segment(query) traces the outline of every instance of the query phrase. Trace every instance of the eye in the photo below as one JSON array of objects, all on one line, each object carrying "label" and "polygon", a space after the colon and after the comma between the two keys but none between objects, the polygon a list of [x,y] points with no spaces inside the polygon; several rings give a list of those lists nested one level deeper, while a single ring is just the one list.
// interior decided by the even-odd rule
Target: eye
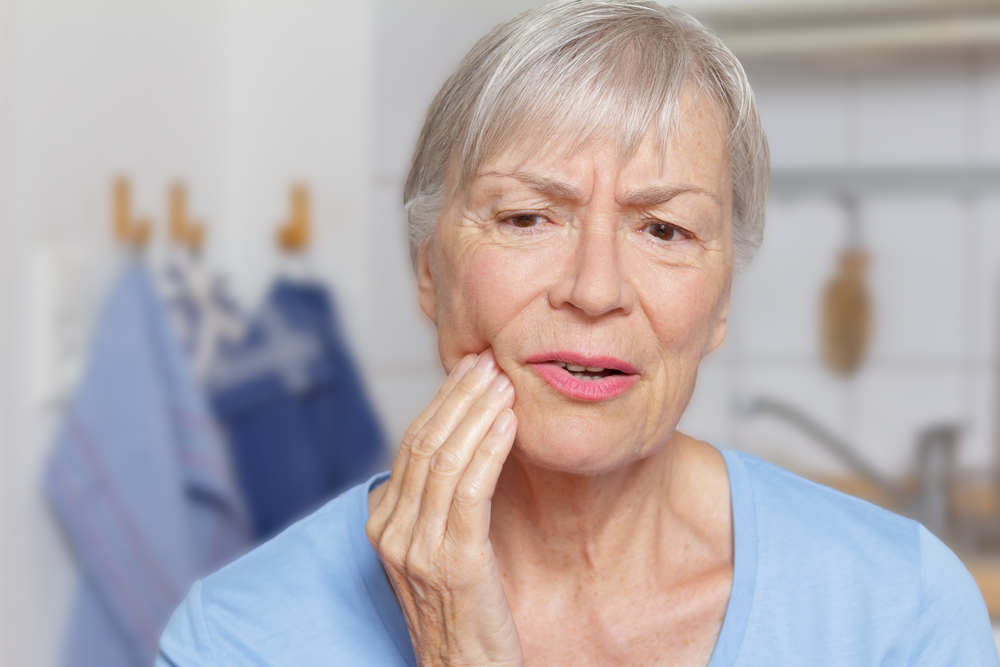
[{"label": "eye", "polygon": [[660,240],[665,241],[673,241],[688,237],[682,230],[672,225],[664,223],[650,223],[643,230]]},{"label": "eye", "polygon": [[540,215],[527,213],[523,214],[518,214],[505,218],[504,221],[509,223],[514,226],[520,228],[528,228],[537,226],[544,221],[544,217]]}]

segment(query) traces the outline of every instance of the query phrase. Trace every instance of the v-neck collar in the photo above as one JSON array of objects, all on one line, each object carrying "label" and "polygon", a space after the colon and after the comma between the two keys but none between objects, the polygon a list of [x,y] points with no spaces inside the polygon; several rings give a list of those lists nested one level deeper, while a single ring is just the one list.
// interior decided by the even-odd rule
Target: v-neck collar
[{"label": "v-neck collar", "polygon": [[744,463],[737,452],[725,451],[721,453],[726,463],[729,479],[734,539],[734,553],[733,578],[729,601],[721,630],[707,667],[733,667],[736,663],[746,634],[756,586],[758,549],[756,525],[756,513],[752,487]]},{"label": "v-neck collar", "polygon": [[[755,508],[752,488],[744,463],[737,452],[725,451],[721,453],[726,463],[729,480],[734,534],[734,558],[732,587],[722,627],[710,660],[707,667],[731,667],[735,665],[747,630],[756,585],[758,552]],[[388,480],[390,472],[382,472],[360,487],[351,518],[350,535],[356,562],[373,605],[406,664],[415,666],[416,662],[404,617],[376,553],[368,542],[364,530],[368,517],[367,497],[372,489]]]}]

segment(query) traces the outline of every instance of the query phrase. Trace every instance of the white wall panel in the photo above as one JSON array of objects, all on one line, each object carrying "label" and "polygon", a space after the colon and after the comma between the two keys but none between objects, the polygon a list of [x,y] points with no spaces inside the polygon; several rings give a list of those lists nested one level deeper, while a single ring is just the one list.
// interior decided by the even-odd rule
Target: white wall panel
[{"label": "white wall panel", "polygon": [[972,100],[968,57],[939,54],[910,55],[888,62],[875,61],[858,67],[856,94],[856,144],[858,162],[867,165],[936,165],[959,164],[970,159],[973,142],[970,122]]},{"label": "white wall panel", "polygon": [[813,360],[819,357],[819,296],[837,268],[837,255],[846,242],[844,211],[832,200],[783,201],[772,199],[768,204],[765,240],[754,262],[736,282],[731,308],[733,335],[742,355],[753,360]]},{"label": "white wall panel", "polygon": [[440,368],[436,335],[432,324],[419,308],[415,276],[411,268],[408,243],[405,232],[405,213],[400,202],[401,195],[397,187],[381,186],[374,190],[374,201],[368,221],[371,229],[371,239],[366,269],[371,286],[372,300],[364,349],[367,366],[372,373],[419,372],[437,372]]},{"label": "white wall panel", "polygon": [[377,56],[378,70],[375,98],[378,131],[374,138],[375,159],[380,180],[390,180],[402,184],[409,169],[413,150],[428,107],[434,96],[473,45],[498,23],[509,20],[525,9],[542,4],[528,0],[505,0],[496,3],[460,0],[384,0],[379,3],[379,28]]},{"label": "white wall panel", "polygon": [[976,161],[995,164],[1000,162],[1000,123],[996,122],[1000,115],[1000,49],[993,49],[979,53],[973,60],[973,71],[976,77],[973,90],[974,116],[973,135],[974,139],[973,156]]},{"label": "white wall panel", "polygon": [[874,300],[875,324],[871,358],[873,363],[965,363],[970,351],[970,304],[972,269],[969,210],[962,201],[951,198],[912,196],[874,199],[864,202],[862,214],[866,244],[872,252],[871,287]]},{"label": "white wall panel", "polygon": [[[378,407],[383,426],[393,452],[397,449],[406,430],[431,402],[445,379],[443,370],[403,370],[378,373],[371,376],[369,386],[374,400]],[[386,469],[391,468],[391,461],[387,461]]]},{"label": "white wall panel", "polygon": [[734,435],[734,417],[732,407],[736,394],[734,388],[734,370],[728,365],[704,363],[699,370],[694,394],[678,425],[678,430],[686,434],[708,442],[721,449],[729,449],[733,447]]},{"label": "white wall panel", "polygon": [[822,64],[809,62],[797,65],[785,63],[752,69],[753,63],[747,63],[754,91],[757,97],[762,123],[767,134],[772,157],[772,167],[776,169],[841,166],[849,163],[853,158],[852,118],[849,112],[852,102],[850,91],[851,81],[846,73]]},{"label": "white wall panel", "polygon": [[9,0],[0,0],[0,664],[9,664],[11,637],[10,631],[11,621],[10,588],[13,576],[10,560],[12,541],[11,529],[13,514],[11,459],[13,447],[9,416],[10,383],[3,380],[9,375],[10,346],[8,333],[11,325],[10,306],[12,287],[11,257],[12,227],[10,214],[11,134],[10,118],[11,90],[10,86],[12,46],[11,6]]},{"label": "white wall panel", "polygon": [[972,255],[971,260],[972,276],[970,294],[971,343],[972,347],[970,355],[972,362],[989,368],[1000,359],[1000,192],[991,196],[987,195],[974,199],[970,204],[973,224],[971,234]]}]

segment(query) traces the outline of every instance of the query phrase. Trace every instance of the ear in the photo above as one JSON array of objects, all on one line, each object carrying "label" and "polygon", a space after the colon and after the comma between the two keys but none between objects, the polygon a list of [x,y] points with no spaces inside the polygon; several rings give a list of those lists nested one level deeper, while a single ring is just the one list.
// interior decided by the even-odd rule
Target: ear
[{"label": "ear", "polygon": [[723,302],[719,309],[710,339],[703,356],[708,354],[713,351],[721,345],[725,339],[727,333],[728,323],[728,313],[730,298],[730,290],[727,288]]},{"label": "ear", "polygon": [[425,242],[419,246],[417,253],[417,274],[418,300],[421,308],[425,315],[436,325],[437,321],[438,301],[434,273],[431,267],[430,248],[431,242]]}]

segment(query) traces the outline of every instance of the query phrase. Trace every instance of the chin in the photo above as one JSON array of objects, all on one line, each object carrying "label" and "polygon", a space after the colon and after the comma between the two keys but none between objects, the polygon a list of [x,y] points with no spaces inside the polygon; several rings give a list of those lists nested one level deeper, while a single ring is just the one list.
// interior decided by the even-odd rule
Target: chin
[{"label": "chin", "polygon": [[524,464],[557,472],[585,476],[595,476],[608,473],[652,453],[657,447],[642,442],[632,430],[617,429],[600,418],[579,416],[557,417],[527,414],[515,407],[518,419],[517,435],[512,453]]}]

